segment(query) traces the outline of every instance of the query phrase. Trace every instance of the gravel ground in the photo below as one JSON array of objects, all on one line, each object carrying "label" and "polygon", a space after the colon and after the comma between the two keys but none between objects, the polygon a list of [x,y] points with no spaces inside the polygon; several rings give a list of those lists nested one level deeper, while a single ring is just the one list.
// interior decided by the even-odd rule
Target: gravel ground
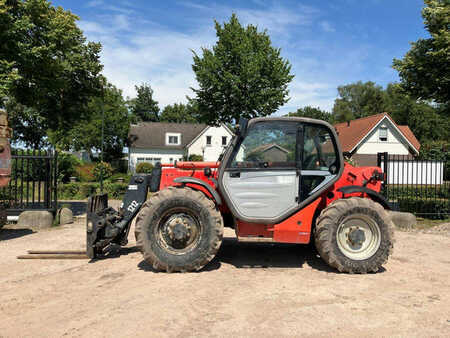
[{"label": "gravel ground", "polygon": [[197,273],[176,274],[156,273],[143,261],[140,253],[135,250],[133,240],[117,254],[103,260],[17,260],[16,256],[24,253],[29,249],[84,249],[84,219],[80,218],[73,224],[40,232],[8,226],[0,232],[0,337],[46,337],[177,336],[328,336],[450,336],[450,228],[448,223],[425,231],[405,232],[397,231],[394,254],[383,271],[376,274],[358,275],[341,274],[329,268],[307,246],[255,243],[238,243],[229,229],[217,257],[204,269]]}]

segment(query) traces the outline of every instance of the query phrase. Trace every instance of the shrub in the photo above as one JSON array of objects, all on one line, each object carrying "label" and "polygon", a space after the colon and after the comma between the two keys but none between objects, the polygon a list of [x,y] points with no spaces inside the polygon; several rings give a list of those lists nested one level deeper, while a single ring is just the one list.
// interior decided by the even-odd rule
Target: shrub
[{"label": "shrub", "polygon": [[199,162],[203,161],[203,156],[201,155],[195,154],[191,154],[187,159],[188,161]]},{"label": "shrub", "polygon": [[58,180],[60,180],[66,184],[69,180],[71,176],[76,176],[76,167],[80,165],[81,165],[81,163],[75,155],[65,153],[61,153],[59,154],[58,155]]},{"label": "shrub", "polygon": [[[58,185],[58,198],[63,200],[64,199],[70,200],[77,199],[85,199],[90,196],[95,194],[100,193],[100,183],[78,183],[72,183],[62,184]],[[109,198],[116,199],[122,199],[127,189],[128,185],[125,183],[110,183],[106,182],[104,185],[104,192],[108,194]]]},{"label": "shrub", "polygon": [[434,186],[434,185],[425,186],[417,185],[410,185],[388,186],[387,190],[389,199],[396,198],[406,198],[410,197],[425,198],[438,198],[450,199],[450,190],[448,184]]},{"label": "shrub", "polygon": [[96,181],[99,181],[101,177],[105,180],[112,176],[113,172],[113,170],[110,164],[106,162],[100,162],[96,163],[94,168],[93,171],[94,176]]},{"label": "shrub", "polygon": [[136,167],[136,173],[142,173],[147,174],[151,173],[153,169],[153,165],[151,163],[145,162],[140,162],[142,163],[138,163]]},{"label": "shrub", "polygon": [[128,183],[130,181],[131,177],[131,175],[123,173],[119,173],[112,175],[109,179],[109,181],[112,183],[116,183],[117,180],[121,178],[122,178],[124,183]]},{"label": "shrub", "polygon": [[95,180],[94,171],[95,164],[93,163],[87,163],[89,164],[84,164],[76,167],[76,175],[81,182],[92,182]]},{"label": "shrub", "polygon": [[445,219],[449,216],[450,212],[450,204],[448,199],[431,199],[412,197],[403,197],[398,199],[398,204],[401,211],[411,212],[415,214],[423,216],[424,218],[437,219]]}]

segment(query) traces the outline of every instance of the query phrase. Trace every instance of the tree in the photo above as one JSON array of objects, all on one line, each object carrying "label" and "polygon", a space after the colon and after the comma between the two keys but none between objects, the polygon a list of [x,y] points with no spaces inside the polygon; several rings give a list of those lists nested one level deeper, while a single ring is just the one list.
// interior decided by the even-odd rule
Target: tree
[{"label": "tree", "polygon": [[160,116],[160,122],[185,123],[198,123],[198,114],[194,107],[190,104],[185,105],[181,103],[178,104],[176,103],[172,105],[167,105],[163,110]]},{"label": "tree", "polygon": [[428,101],[417,99],[404,90],[400,84],[396,83],[389,83],[385,89],[372,82],[363,83],[358,82],[352,84],[339,86],[338,90],[340,97],[335,100],[335,104],[333,108],[333,117],[336,122],[341,122],[353,119],[372,115],[383,112],[388,112],[397,124],[402,125],[408,125],[420,142],[431,140],[445,140],[449,138],[450,123],[445,114],[448,112],[448,106],[443,104],[439,105],[433,104]]},{"label": "tree", "polygon": [[5,101],[5,108],[8,114],[8,124],[12,127],[13,131],[11,140],[12,144],[22,144],[29,148],[36,149],[41,149],[49,146],[47,134],[48,127],[47,120],[40,115],[34,108],[27,107],[18,103],[12,98]]},{"label": "tree", "polygon": [[50,140],[59,148],[65,150],[85,150],[90,152],[91,159],[93,157],[93,151],[99,152],[102,148],[102,120],[104,116],[104,161],[109,162],[116,159],[120,159],[123,155],[123,149],[126,145],[131,118],[129,114],[123,98],[121,90],[110,84],[106,84],[103,90],[105,97],[95,97],[89,102],[88,107],[91,113],[88,118],[75,124],[68,132],[64,131],[58,131],[50,133]]},{"label": "tree", "polygon": [[145,83],[139,86],[135,86],[137,93],[137,97],[131,100],[130,104],[131,110],[135,117],[135,122],[146,122],[148,121],[155,122],[159,120],[159,110],[158,102],[153,99],[153,91],[150,85]]},{"label": "tree", "polygon": [[215,20],[215,27],[218,40],[211,50],[203,47],[201,56],[194,52],[192,67],[199,85],[198,89],[191,88],[197,96],[189,101],[198,104],[201,121],[212,124],[224,123],[236,121],[241,117],[249,118],[269,115],[276,111],[279,107],[288,101],[288,92],[287,85],[293,78],[290,63],[281,57],[279,48],[274,48],[266,31],[258,32],[257,27],[252,25],[244,28],[234,13],[228,22],[221,25]]},{"label": "tree", "polygon": [[0,94],[2,98],[7,97],[12,98],[18,103],[30,108],[34,108],[39,115],[51,129],[70,128],[72,123],[82,118],[87,112],[85,108],[91,97],[98,94],[101,88],[101,80],[99,75],[102,67],[99,61],[101,45],[97,43],[87,42],[82,32],[76,25],[78,17],[60,7],[54,8],[48,0],[0,0],[0,39],[1,43],[0,54]]},{"label": "tree", "polygon": [[290,113],[284,116],[295,117],[305,117],[317,119],[326,121],[330,123],[333,123],[332,118],[334,117],[329,113],[325,111],[324,111],[317,107],[317,108],[309,106],[305,106],[305,107],[297,109],[297,111],[295,112]]},{"label": "tree", "polygon": [[385,111],[385,94],[382,87],[370,81],[364,83],[360,81],[347,85],[340,86],[337,88],[339,96],[335,101],[332,114],[335,121],[340,122],[348,121],[354,119],[381,113]]},{"label": "tree", "polygon": [[433,105],[426,101],[418,100],[411,96],[404,90],[400,84],[392,83],[387,86],[385,93],[385,104],[386,110],[397,123],[401,125],[408,125],[418,139],[422,142],[429,140],[444,140],[449,138],[449,120],[439,113],[439,107]]},{"label": "tree", "polygon": [[403,88],[416,98],[429,99],[442,103],[446,103],[450,101],[450,69],[449,65],[450,61],[450,2],[447,0],[424,0],[426,5],[422,11],[425,27],[432,37],[426,39],[421,39],[411,44],[411,48],[402,59],[394,59],[393,64],[393,68],[399,72]]}]

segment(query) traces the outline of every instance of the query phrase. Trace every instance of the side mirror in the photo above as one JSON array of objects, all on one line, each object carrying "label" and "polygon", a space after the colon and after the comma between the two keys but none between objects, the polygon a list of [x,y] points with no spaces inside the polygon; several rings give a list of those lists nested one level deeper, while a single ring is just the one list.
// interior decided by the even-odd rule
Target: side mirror
[{"label": "side mirror", "polygon": [[238,135],[244,135],[246,132],[248,124],[248,119],[241,117],[239,120],[239,122],[237,132]]}]

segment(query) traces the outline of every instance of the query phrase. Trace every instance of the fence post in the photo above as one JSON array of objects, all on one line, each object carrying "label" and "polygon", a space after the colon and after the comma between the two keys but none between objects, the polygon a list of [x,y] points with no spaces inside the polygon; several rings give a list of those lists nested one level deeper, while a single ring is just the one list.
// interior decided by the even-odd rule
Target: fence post
[{"label": "fence post", "polygon": [[58,209],[58,198],[57,194],[58,176],[58,153],[55,149],[54,154],[54,180],[53,184],[54,188],[54,208],[55,214]]}]

